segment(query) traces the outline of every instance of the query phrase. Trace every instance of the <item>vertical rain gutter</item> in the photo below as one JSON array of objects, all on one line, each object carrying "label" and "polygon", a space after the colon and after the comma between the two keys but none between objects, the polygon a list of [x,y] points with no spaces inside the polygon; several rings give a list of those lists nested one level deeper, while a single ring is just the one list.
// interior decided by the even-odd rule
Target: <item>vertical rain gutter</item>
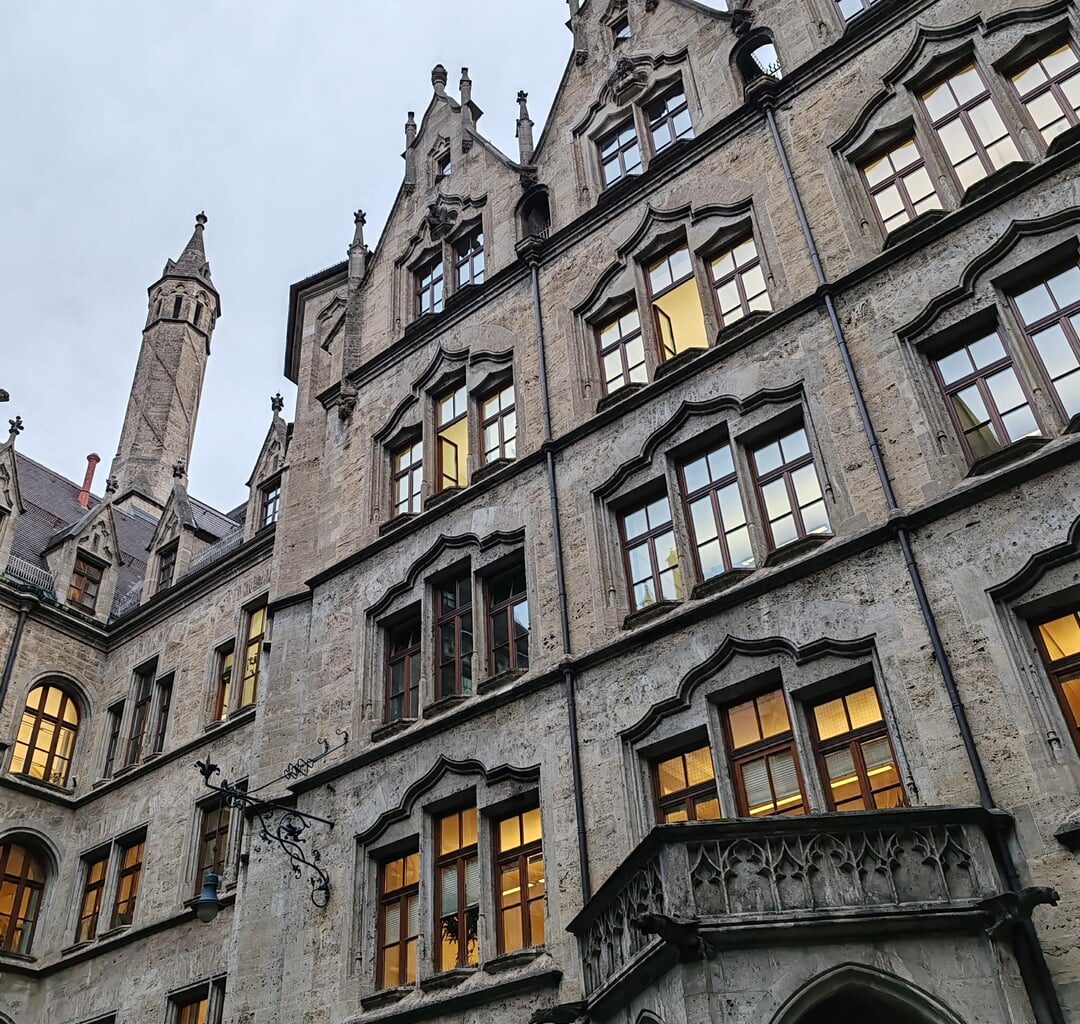
[{"label": "vertical rain gutter", "polygon": [[[530,246],[522,245],[522,256],[530,267],[537,346],[538,371],[544,427],[544,448],[559,606],[563,658],[571,655],[571,639],[556,471],[552,443],[553,435],[547,373],[544,326],[539,273],[539,237],[534,237]],[[573,670],[565,665],[562,670],[567,710],[579,864],[583,905],[591,899],[592,893],[584,803],[575,681]]]},{"label": "vertical rain gutter", "polygon": [[[986,772],[973,735],[967,714],[915,556],[908,528],[896,524],[895,532],[917,601],[952,708],[983,807],[992,814],[990,831],[991,847],[998,867],[1009,890],[1017,893],[1021,888],[1018,869],[998,820],[1003,813],[995,804]],[[761,102],[772,139],[780,160],[845,372],[849,382],[890,516],[900,511],[892,483],[884,462],[877,436],[837,313],[830,288],[775,116],[773,96],[762,95]],[[1060,1004],[1033,921],[1025,916],[1013,931],[1013,950],[1037,1021],[1041,1024],[1066,1024]]]}]

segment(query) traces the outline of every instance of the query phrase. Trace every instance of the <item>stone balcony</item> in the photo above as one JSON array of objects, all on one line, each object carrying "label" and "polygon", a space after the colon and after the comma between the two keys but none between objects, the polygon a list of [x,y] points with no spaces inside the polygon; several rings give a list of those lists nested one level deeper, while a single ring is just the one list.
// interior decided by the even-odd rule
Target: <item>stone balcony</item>
[{"label": "stone balcony", "polygon": [[1001,889],[988,838],[992,816],[979,808],[907,808],[886,811],[662,825],[653,830],[604,884],[570,926],[579,943],[589,1010],[606,1011],[625,1001],[679,961],[690,962],[729,948],[793,944],[824,938],[840,940],[922,930],[982,932],[1000,916]]}]

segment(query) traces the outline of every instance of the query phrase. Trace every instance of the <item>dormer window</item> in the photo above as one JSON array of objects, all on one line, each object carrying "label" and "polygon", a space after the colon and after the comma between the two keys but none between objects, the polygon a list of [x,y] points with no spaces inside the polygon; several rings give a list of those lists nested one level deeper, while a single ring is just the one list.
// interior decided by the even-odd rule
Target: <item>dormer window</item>
[{"label": "dormer window", "polygon": [[643,108],[648,119],[650,136],[653,152],[658,153],[670,146],[677,140],[693,138],[694,133],[684,89],[680,82],[666,90]]},{"label": "dormer window", "polygon": [[472,284],[482,284],[485,279],[485,262],[484,239],[482,227],[478,225],[454,245],[455,285],[459,289]]},{"label": "dormer window", "polygon": [[99,563],[86,557],[80,553],[76,558],[68,599],[70,604],[92,614],[95,610],[98,596],[105,568]]},{"label": "dormer window", "polygon": [[444,272],[442,255],[439,253],[431,257],[419,266],[415,272],[417,316],[442,312],[444,304]]},{"label": "dormer window", "polygon": [[260,527],[266,527],[277,522],[280,514],[281,492],[281,481],[279,479],[263,486],[261,490],[261,504]]},{"label": "dormer window", "polygon": [[175,574],[179,542],[174,540],[173,542],[159,550],[158,572],[156,593],[160,593],[172,585]]},{"label": "dormer window", "polygon": [[603,183],[606,188],[633,174],[640,174],[642,167],[641,150],[634,122],[632,118],[599,140],[598,147]]},{"label": "dormer window", "polygon": [[630,39],[632,34],[631,28],[628,16],[624,14],[612,24],[613,41],[616,46]]},{"label": "dormer window", "polygon": [[450,150],[448,149],[436,158],[435,167],[436,183],[452,174],[452,160]]}]

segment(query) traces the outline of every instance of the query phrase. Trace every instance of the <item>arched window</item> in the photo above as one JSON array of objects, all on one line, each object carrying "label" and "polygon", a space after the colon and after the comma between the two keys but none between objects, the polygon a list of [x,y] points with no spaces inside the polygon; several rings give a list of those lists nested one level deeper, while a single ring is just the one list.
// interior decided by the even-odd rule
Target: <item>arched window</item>
[{"label": "arched window", "polygon": [[0,949],[25,955],[30,953],[45,886],[45,870],[43,861],[24,846],[14,842],[4,842],[0,847]]},{"label": "arched window", "polygon": [[79,710],[72,696],[56,682],[46,682],[34,688],[29,694],[14,747],[12,771],[59,786],[66,786],[79,725]]},{"label": "arched window", "polygon": [[842,991],[820,1003],[799,1020],[798,1024],[833,1024],[837,1021],[872,1018],[876,1024],[926,1024],[927,1018],[921,1015],[916,1016],[897,1003],[858,987],[847,991]]},{"label": "arched window", "polygon": [[770,34],[766,31],[759,31],[743,42],[734,55],[734,62],[743,80],[744,86],[748,86],[759,79],[765,77],[779,79],[783,77],[783,72],[779,54]]}]

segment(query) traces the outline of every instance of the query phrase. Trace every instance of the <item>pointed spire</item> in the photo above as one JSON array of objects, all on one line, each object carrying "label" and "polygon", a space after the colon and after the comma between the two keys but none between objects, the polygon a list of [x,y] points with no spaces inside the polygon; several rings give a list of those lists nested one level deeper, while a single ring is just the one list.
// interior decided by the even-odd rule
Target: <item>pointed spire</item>
[{"label": "pointed spire", "polygon": [[208,219],[204,211],[197,214],[194,231],[178,260],[167,265],[165,274],[179,272],[189,273],[210,282],[210,268],[206,257],[203,237],[204,229]]},{"label": "pointed spire", "polygon": [[529,115],[527,104],[528,94],[524,91],[519,91],[517,98],[519,109],[516,134],[519,144],[519,162],[523,165],[527,165],[532,162],[534,151],[533,129],[534,124]]},{"label": "pointed spire", "polygon": [[368,253],[364,238],[364,227],[366,223],[366,214],[361,210],[357,210],[354,216],[354,234],[352,242],[348,250],[349,264],[349,279],[354,280],[361,280],[366,274],[366,261]]},{"label": "pointed spire", "polygon": [[417,179],[416,168],[415,144],[417,136],[417,126],[414,112],[409,110],[405,127],[406,149],[404,155],[406,163],[405,182],[406,190],[410,191],[415,187]]},{"label": "pointed spire", "polygon": [[0,388],[0,403],[9,402],[10,398],[9,392],[2,388]]}]

